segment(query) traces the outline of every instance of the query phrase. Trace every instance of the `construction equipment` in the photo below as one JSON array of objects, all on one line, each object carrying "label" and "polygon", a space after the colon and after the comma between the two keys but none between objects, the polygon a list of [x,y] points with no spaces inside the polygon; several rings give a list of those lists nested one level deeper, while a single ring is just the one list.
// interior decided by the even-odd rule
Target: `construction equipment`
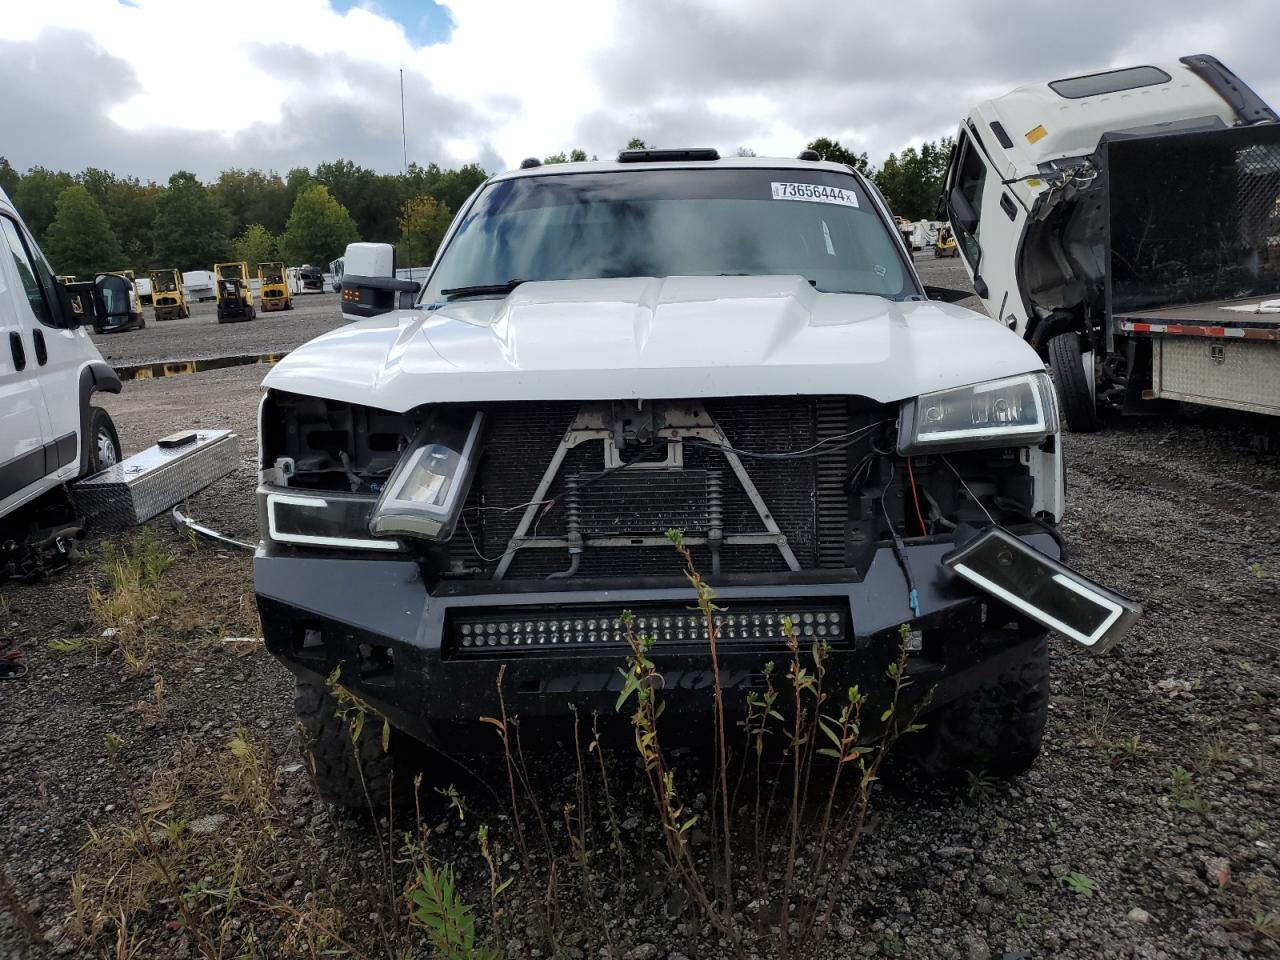
[{"label": "construction equipment", "polygon": [[277,261],[259,263],[257,267],[261,305],[264,312],[292,309],[292,301],[284,264]]},{"label": "construction equipment", "polygon": [[183,289],[181,273],[177,269],[168,270],[150,271],[150,277],[153,293],[153,304],[156,321],[188,318],[190,314]]},{"label": "construction equipment", "polygon": [[937,235],[934,245],[934,254],[935,258],[957,257],[959,253],[957,242],[953,231],[949,224],[942,224],[937,231]]},{"label": "construction equipment", "polygon": [[256,316],[250,284],[248,266],[245,261],[216,263],[212,269],[216,279],[215,288],[217,304],[217,319],[219,323],[234,321],[253,320]]}]

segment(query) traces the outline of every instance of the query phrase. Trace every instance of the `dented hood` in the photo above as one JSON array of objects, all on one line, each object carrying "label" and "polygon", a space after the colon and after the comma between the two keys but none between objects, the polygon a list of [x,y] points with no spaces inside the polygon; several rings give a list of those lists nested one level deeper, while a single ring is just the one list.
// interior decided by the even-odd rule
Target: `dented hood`
[{"label": "dented hood", "polygon": [[575,399],[649,399],[723,396],[857,394],[886,403],[932,391],[1044,368],[1040,359],[1018,336],[983,315],[939,302],[897,302],[871,295],[819,293],[800,277],[669,277],[528,282],[501,298],[463,300],[433,309],[402,310],[358,322],[318,337],[293,351],[265,377],[264,387],[402,412],[424,403]]}]

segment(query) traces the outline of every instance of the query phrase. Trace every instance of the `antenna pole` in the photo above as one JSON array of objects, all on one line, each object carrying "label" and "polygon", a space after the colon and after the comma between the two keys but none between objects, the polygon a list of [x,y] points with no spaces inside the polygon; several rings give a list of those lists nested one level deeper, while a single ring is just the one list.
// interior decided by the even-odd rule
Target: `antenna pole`
[{"label": "antenna pole", "polygon": [[400,101],[402,128],[402,140],[404,171],[407,176],[407,139],[405,119],[404,90],[404,73],[403,68],[400,68]]}]

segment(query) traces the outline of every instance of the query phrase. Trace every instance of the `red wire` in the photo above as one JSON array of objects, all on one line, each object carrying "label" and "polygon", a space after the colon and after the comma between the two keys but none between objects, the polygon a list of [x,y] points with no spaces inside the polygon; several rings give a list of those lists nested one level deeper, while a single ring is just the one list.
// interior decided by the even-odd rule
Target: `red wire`
[{"label": "red wire", "polygon": [[928,530],[924,520],[920,505],[912,463],[912,458],[908,457],[908,468],[912,494],[914,504],[917,518],[920,525],[921,534],[927,534]]}]

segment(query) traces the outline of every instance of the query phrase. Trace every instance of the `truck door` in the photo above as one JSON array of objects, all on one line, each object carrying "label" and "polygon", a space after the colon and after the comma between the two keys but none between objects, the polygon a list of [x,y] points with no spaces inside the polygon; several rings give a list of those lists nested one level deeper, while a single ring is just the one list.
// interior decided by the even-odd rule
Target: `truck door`
[{"label": "truck door", "polygon": [[72,479],[79,473],[80,453],[81,405],[79,374],[92,351],[85,329],[77,326],[57,293],[56,278],[34,241],[16,221],[0,217],[0,229],[8,255],[21,286],[21,296],[14,298],[21,322],[28,330],[32,349],[28,358],[28,366],[42,394],[47,418],[49,453],[46,464],[48,473],[60,480]]},{"label": "truck door", "polygon": [[956,236],[958,245],[977,292],[990,316],[1024,334],[1026,318],[1016,279],[1016,258],[1020,238],[1027,221],[1027,212],[995,170],[981,140],[969,125],[960,130],[948,173],[946,201],[948,217]]},{"label": "truck door", "polygon": [[51,441],[51,432],[39,379],[41,368],[37,355],[36,330],[27,301],[25,277],[21,275],[20,260],[10,255],[9,239],[17,229],[16,223],[0,213],[0,330],[0,517],[40,490],[46,474],[46,445]]}]

